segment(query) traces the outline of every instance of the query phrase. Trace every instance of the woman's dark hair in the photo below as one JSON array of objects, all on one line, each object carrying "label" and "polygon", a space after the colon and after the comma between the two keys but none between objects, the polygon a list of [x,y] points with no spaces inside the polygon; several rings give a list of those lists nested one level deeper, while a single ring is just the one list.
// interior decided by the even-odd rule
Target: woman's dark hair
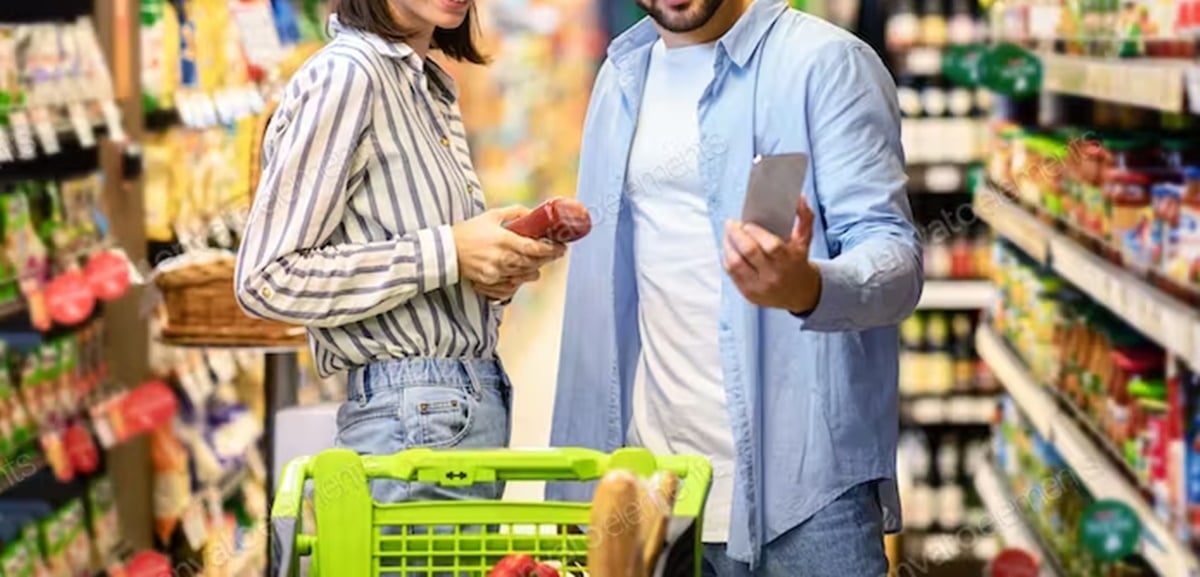
[{"label": "woman's dark hair", "polygon": [[[393,17],[389,4],[390,0],[335,0],[332,4],[332,12],[336,13],[340,24],[375,34],[389,41],[405,41],[412,33],[404,29]],[[435,28],[431,47],[439,50],[451,59],[485,65],[488,61],[475,44],[475,7],[471,6],[462,24],[454,29]]]}]

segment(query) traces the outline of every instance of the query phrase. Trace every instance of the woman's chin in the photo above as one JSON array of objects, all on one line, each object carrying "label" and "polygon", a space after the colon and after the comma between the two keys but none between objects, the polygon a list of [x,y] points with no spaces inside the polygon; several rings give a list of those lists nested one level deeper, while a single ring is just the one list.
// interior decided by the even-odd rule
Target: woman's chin
[{"label": "woman's chin", "polygon": [[463,24],[470,9],[473,5],[473,0],[467,0],[463,1],[455,0],[436,0],[438,8],[437,22],[434,23],[438,28],[447,29],[453,29],[457,28]]}]

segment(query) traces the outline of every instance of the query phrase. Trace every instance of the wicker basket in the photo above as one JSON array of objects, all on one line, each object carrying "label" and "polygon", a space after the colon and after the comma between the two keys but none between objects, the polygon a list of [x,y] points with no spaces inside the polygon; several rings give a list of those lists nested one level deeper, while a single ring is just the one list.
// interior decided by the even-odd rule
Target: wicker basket
[{"label": "wicker basket", "polygon": [[154,282],[162,295],[167,314],[167,323],[162,332],[162,339],[168,343],[197,346],[302,346],[306,340],[305,328],[249,317],[238,305],[233,289],[233,282],[236,259],[233,255],[220,255],[215,257],[163,268],[155,277]]}]

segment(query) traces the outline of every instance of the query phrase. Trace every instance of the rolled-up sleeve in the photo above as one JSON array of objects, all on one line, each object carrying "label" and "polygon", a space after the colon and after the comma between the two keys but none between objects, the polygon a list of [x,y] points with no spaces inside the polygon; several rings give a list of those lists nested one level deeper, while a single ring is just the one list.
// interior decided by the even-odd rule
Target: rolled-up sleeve
[{"label": "rolled-up sleeve", "polygon": [[808,72],[807,118],[812,150],[814,180],[831,259],[814,261],[822,277],[821,296],[815,309],[801,318],[805,331],[855,331],[897,324],[914,311],[923,287],[922,250],[905,189],[907,179],[900,137],[900,119],[893,80],[876,55],[859,42],[845,42],[825,48]]},{"label": "rolled-up sleeve", "polygon": [[358,150],[371,136],[371,118],[376,96],[374,82],[364,66],[349,57],[331,52],[308,64],[298,73],[274,117],[263,149],[269,152],[239,252],[235,284],[237,299],[247,314],[288,323],[320,327],[334,327],[377,316],[418,295],[458,283],[457,255],[449,226],[433,227],[380,242],[332,245],[328,242],[343,220],[352,176],[364,168],[366,159]]}]

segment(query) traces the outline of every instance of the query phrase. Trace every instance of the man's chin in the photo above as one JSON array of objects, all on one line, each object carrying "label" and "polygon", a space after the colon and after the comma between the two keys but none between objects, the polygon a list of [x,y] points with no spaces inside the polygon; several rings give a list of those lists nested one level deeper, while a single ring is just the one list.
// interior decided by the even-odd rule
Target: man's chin
[{"label": "man's chin", "polygon": [[[671,13],[652,15],[659,26],[673,33],[684,33],[691,32],[700,28],[705,24],[704,19],[697,15],[684,13]],[[692,6],[688,6],[688,10],[692,10]]]}]

